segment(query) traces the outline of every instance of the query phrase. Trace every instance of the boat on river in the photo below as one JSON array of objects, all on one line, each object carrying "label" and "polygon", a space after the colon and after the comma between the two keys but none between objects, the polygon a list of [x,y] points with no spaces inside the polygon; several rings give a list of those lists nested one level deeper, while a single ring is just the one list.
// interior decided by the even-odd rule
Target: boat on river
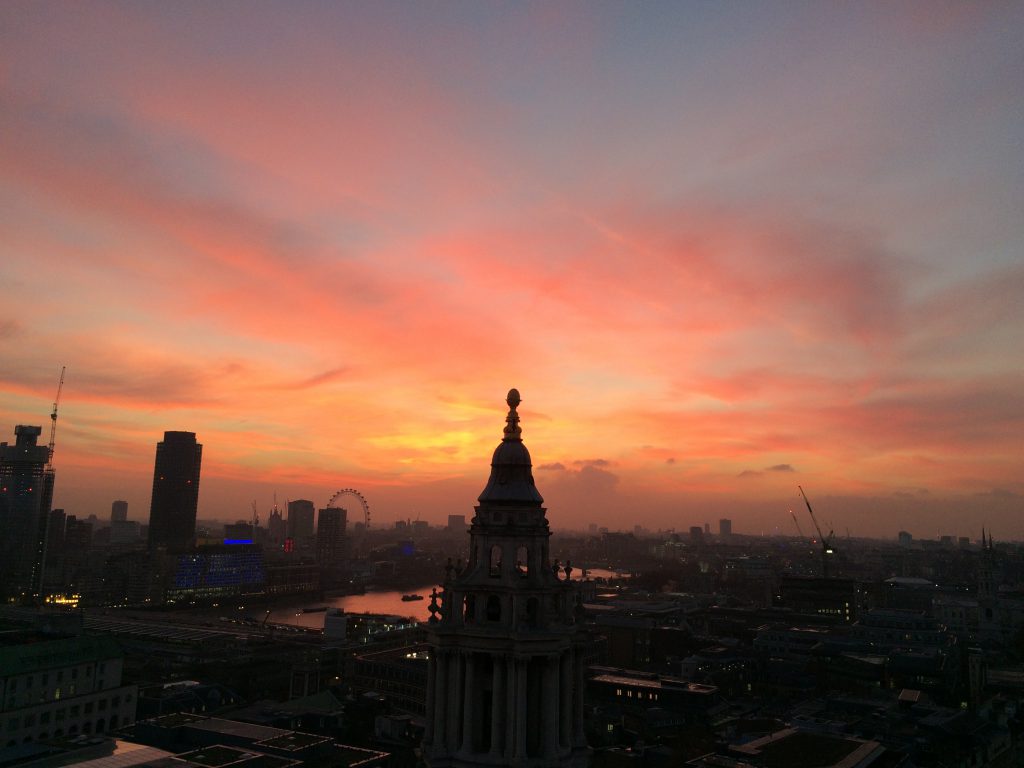
[{"label": "boat on river", "polygon": [[424,599],[423,595],[417,594],[407,594],[402,596],[401,600],[404,602],[419,601]]}]

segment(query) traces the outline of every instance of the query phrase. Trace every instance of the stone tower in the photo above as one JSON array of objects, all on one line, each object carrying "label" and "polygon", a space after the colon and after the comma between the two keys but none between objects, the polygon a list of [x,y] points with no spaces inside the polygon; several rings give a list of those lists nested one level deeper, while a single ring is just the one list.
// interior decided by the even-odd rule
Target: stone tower
[{"label": "stone tower", "polygon": [[432,595],[425,757],[431,768],[469,768],[473,766],[585,766],[589,759],[583,729],[583,633],[577,626],[578,609],[569,563],[564,568],[549,559],[550,531],[541,496],[534,483],[530,454],[522,441],[518,415],[519,393],[514,388],[508,395],[509,411],[503,439],[493,454],[490,477],[478,500],[470,530],[470,557],[465,567],[448,565],[442,592]]}]

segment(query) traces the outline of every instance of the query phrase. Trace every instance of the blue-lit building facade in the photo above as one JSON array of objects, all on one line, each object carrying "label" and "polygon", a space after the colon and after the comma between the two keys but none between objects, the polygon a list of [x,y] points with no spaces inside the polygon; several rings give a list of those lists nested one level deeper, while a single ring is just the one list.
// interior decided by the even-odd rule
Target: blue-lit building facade
[{"label": "blue-lit building facade", "polygon": [[193,602],[228,597],[264,594],[266,584],[266,573],[262,550],[253,544],[241,542],[199,547],[195,551],[174,556],[173,570],[166,594],[167,602]]}]

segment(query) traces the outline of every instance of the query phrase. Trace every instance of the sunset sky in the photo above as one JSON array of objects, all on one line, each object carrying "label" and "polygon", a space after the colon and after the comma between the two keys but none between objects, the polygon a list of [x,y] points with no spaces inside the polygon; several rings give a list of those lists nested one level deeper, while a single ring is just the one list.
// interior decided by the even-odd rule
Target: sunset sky
[{"label": "sunset sky", "polygon": [[1024,3],[889,3],[92,3],[4,2],[0,21],[0,440],[11,440],[17,423],[47,424],[61,365],[68,366],[57,435],[55,504],[72,514],[108,516],[112,499],[128,499],[130,518],[147,521],[155,444],[166,430],[193,430],[204,447],[199,517],[235,519],[291,497],[323,503],[340,487],[358,487],[381,525],[406,517],[442,522],[449,513],[470,515],[503,425],[507,389],[520,389],[523,432],[553,527],[684,528],[727,516],[738,532],[791,532],[799,482],[836,531],[882,536],[978,535],[985,524],[1000,538],[1024,537]]}]

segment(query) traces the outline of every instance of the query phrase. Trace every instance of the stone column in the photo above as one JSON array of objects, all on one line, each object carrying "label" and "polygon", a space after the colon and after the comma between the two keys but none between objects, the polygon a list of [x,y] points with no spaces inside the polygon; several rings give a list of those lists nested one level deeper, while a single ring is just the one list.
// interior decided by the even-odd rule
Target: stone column
[{"label": "stone column", "polygon": [[474,724],[477,714],[474,704],[476,683],[475,674],[475,654],[470,652],[465,655],[465,676],[462,701],[463,711],[462,751],[468,754],[474,752],[473,738],[475,730]]},{"label": "stone column", "polygon": [[516,658],[516,687],[517,691],[515,715],[516,723],[516,740],[515,759],[520,760],[525,760],[527,756],[527,709],[528,687],[527,672],[528,658]]},{"label": "stone column", "polygon": [[572,675],[573,664],[571,650],[561,653],[560,660],[561,683],[560,688],[560,700],[561,706],[559,739],[561,748],[565,750],[571,748],[572,732],[572,714],[574,690]]},{"label": "stone column", "polygon": [[450,652],[437,649],[437,667],[434,673],[434,680],[432,689],[434,710],[432,710],[433,732],[433,737],[432,741],[434,749],[444,748],[446,744],[447,716],[448,701],[442,690],[441,695],[434,689],[439,688],[445,688],[449,677]]},{"label": "stone column", "polygon": [[518,661],[513,656],[506,654],[504,658],[504,674],[506,693],[506,698],[504,712],[505,727],[504,758],[510,762],[515,756],[516,739],[517,695],[517,667]]},{"label": "stone column", "polygon": [[458,749],[459,718],[461,714],[462,684],[462,670],[463,658],[461,653],[453,652],[448,659],[449,680],[447,706],[447,722],[446,733],[444,742],[447,752],[451,753]]},{"label": "stone column", "polygon": [[559,704],[559,682],[557,666],[558,657],[554,655],[545,657],[542,672],[542,711],[543,721],[541,731],[544,757],[549,759],[557,756],[558,750],[560,709]]},{"label": "stone column", "polygon": [[502,657],[495,655],[492,659],[493,666],[491,704],[490,754],[492,758],[500,758],[502,754],[502,738],[504,719],[502,715],[505,702],[505,692],[504,688],[505,674],[504,663]]},{"label": "stone column", "polygon": [[583,667],[582,648],[574,647],[572,651],[574,704],[573,709],[573,729],[574,733],[573,742],[575,747],[587,747],[583,723],[583,700],[584,696],[583,685]]}]

